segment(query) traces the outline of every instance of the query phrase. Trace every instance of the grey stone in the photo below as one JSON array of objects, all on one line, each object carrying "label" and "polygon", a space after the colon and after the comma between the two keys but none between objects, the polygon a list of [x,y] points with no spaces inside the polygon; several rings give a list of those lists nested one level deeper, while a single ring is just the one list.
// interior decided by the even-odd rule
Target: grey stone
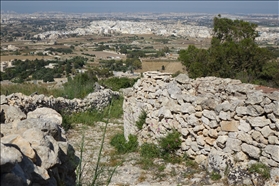
[{"label": "grey stone", "polygon": [[261,131],[262,135],[266,138],[269,138],[267,137],[275,132],[269,128],[271,127],[268,126],[266,126],[262,128]]},{"label": "grey stone", "polygon": [[237,108],[236,106],[236,112],[238,116],[242,116],[247,115],[247,107],[242,106],[238,106]]},{"label": "grey stone", "polygon": [[270,124],[271,123],[270,120],[265,118],[265,116],[261,116],[263,117],[247,117],[247,121],[252,125],[250,126],[257,127],[263,127]]},{"label": "grey stone", "polygon": [[19,150],[12,146],[13,145],[6,144],[6,145],[1,142],[1,159],[0,163],[1,167],[1,174],[11,172],[11,171],[17,163],[21,162],[23,157]]},{"label": "grey stone", "polygon": [[198,118],[193,114],[190,114],[187,118],[188,125],[189,123],[191,126],[195,126],[199,124]]},{"label": "grey stone", "polygon": [[231,155],[228,154],[221,151],[219,151],[212,149],[208,156],[208,161],[207,170],[210,172],[217,172],[222,176],[224,176],[226,170],[231,168],[234,167],[234,161]]},{"label": "grey stone", "polygon": [[248,105],[247,108],[247,114],[251,116],[259,116],[263,114],[264,113],[264,109],[259,105]]},{"label": "grey stone", "polygon": [[204,110],[203,111],[203,115],[209,119],[214,120],[216,120],[216,115],[214,111]]},{"label": "grey stone", "polygon": [[274,108],[275,108],[275,104],[274,103],[270,103],[270,104],[264,106],[264,111],[269,114],[272,113]]},{"label": "grey stone", "polygon": [[5,95],[1,95],[0,98],[0,104],[2,105],[3,104],[7,104],[8,103]]},{"label": "grey stone", "polygon": [[242,132],[238,132],[237,138],[240,140],[249,144],[252,144],[253,140],[252,137],[248,134],[241,131]]},{"label": "grey stone", "polygon": [[218,117],[223,120],[231,120],[230,112],[226,112],[222,111],[220,112]]},{"label": "grey stone", "polygon": [[259,159],[261,150],[258,148],[252,145],[246,144],[247,143],[242,143],[241,147],[242,151],[248,154],[248,156],[256,159]]},{"label": "grey stone", "polygon": [[195,108],[192,104],[188,103],[185,103],[181,105],[181,111],[182,113],[186,113],[190,114],[195,113]]},{"label": "grey stone", "polygon": [[275,145],[273,144],[279,144],[279,140],[278,137],[274,136],[269,136],[268,139],[269,144]]},{"label": "grey stone", "polygon": [[253,105],[258,104],[262,102],[264,97],[263,93],[259,91],[256,91],[252,93],[248,93],[247,96],[248,99],[246,101],[247,104],[251,104]]},{"label": "grey stone", "polygon": [[272,100],[277,101],[279,101],[279,91],[275,91],[270,94],[266,94],[268,95],[266,96]]},{"label": "grey stone", "polygon": [[251,130],[251,126],[249,125],[250,124],[245,121],[241,119],[240,122],[239,126],[238,127],[239,130],[245,132],[249,132]]},{"label": "grey stone", "polygon": [[272,159],[278,162],[279,162],[279,146],[277,145],[267,145],[264,150],[266,153],[271,155]]},{"label": "grey stone", "polygon": [[274,104],[275,102],[275,107],[273,108],[273,112],[278,118],[279,116],[279,101],[275,101]]},{"label": "grey stone", "polygon": [[240,145],[242,144],[241,140],[236,139],[232,138],[229,137],[227,140],[226,145],[226,149],[225,147],[224,151],[227,152],[231,153],[232,151],[237,152],[241,151],[241,147]]},{"label": "grey stone", "polygon": [[16,120],[22,120],[26,118],[26,116],[19,108],[15,106],[5,105],[1,105],[0,107],[0,111],[2,110],[4,111],[5,123],[12,122]]},{"label": "grey stone", "polygon": [[189,83],[190,79],[188,76],[189,75],[183,74],[179,74],[176,78],[175,76],[175,80],[179,83],[184,84]]}]

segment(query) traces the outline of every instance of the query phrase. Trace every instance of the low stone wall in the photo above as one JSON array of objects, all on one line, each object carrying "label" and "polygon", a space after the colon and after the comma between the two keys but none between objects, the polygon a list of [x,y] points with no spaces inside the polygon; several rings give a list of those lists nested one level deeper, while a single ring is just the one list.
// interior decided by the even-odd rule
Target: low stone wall
[{"label": "low stone wall", "polygon": [[[181,133],[182,144],[180,149],[177,153],[181,155],[186,153],[195,160],[209,169],[209,171],[217,170],[222,173],[226,168],[239,166],[243,168],[247,167],[250,162],[260,161],[272,167],[279,167],[279,92],[274,92],[270,94],[266,94],[256,90],[254,85],[242,83],[238,80],[210,77],[191,79],[185,74],[181,74],[173,79],[170,74],[151,72],[147,72],[142,75],[144,75],[133,87],[124,90],[124,133],[127,140],[129,134],[137,134],[140,145],[144,142],[152,143],[156,144],[158,139],[165,136],[170,130],[175,129]],[[147,111],[147,117],[142,130],[138,130],[135,124],[143,110]]]},{"label": "low stone wall", "polygon": [[99,110],[107,106],[110,102],[113,97],[118,97],[119,93],[115,91],[108,89],[101,89],[100,91],[88,94],[84,99],[68,99],[61,97],[55,98],[52,96],[49,97],[42,94],[38,95],[36,94],[29,96],[27,96],[21,93],[14,93],[10,95],[6,96],[1,94],[1,104],[4,104],[16,106],[26,113],[40,107],[46,107],[51,108],[59,112],[61,111],[73,113],[71,112],[81,112],[85,111],[89,109],[95,109]]}]

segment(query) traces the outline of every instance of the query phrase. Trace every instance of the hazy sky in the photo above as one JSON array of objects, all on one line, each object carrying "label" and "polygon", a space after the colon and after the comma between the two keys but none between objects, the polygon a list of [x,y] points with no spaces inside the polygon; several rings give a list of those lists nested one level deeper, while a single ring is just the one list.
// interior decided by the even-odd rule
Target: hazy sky
[{"label": "hazy sky", "polygon": [[48,1],[1,1],[1,10],[8,11],[6,10],[14,11],[20,13],[30,13],[42,11],[58,11],[65,12],[82,13],[86,12],[90,13],[109,12],[158,12],[186,12],[209,13],[253,13],[274,14],[278,14],[279,6],[278,0],[268,1],[239,1],[241,0],[233,1],[198,1],[200,0],[192,1],[151,1],[147,0],[143,1],[120,1],[116,0],[112,1],[54,1],[56,0]]}]

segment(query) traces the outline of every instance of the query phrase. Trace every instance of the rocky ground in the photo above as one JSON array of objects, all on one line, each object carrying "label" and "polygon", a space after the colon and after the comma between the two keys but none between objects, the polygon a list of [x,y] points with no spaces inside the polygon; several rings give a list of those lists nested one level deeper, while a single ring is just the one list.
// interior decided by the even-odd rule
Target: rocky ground
[{"label": "rocky ground", "polygon": [[[144,170],[139,162],[140,161],[140,157],[139,153],[132,153],[121,155],[116,154],[115,150],[109,143],[113,135],[123,132],[123,124],[122,120],[118,120],[113,123],[109,123],[107,129],[104,146],[102,153],[101,164],[106,170],[108,169],[112,170],[117,165],[119,165],[116,170],[109,185],[116,185],[120,186],[125,185],[187,185],[195,186],[202,185],[212,185],[216,186],[227,185],[226,179],[215,181],[211,180],[209,173],[200,168],[196,168],[188,167],[184,164],[172,164],[168,163],[164,165],[165,169],[159,171],[155,167],[148,170]],[[82,176],[82,181],[83,185],[86,185],[92,181],[94,169],[96,164],[105,123],[99,122],[92,126],[85,126],[81,124],[75,125],[74,129],[70,129],[67,133],[68,142],[73,145],[76,151],[76,155],[80,157],[80,147],[82,143],[82,137],[84,134],[84,139],[83,164],[84,168]],[[105,184],[104,182],[108,177],[105,171],[100,180],[100,185]],[[158,165],[164,164],[162,160],[157,159],[154,164]]]}]

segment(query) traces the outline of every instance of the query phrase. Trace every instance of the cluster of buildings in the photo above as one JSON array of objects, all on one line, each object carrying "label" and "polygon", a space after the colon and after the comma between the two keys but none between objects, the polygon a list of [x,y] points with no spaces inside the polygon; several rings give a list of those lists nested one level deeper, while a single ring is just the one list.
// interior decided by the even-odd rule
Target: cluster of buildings
[{"label": "cluster of buildings", "polygon": [[207,27],[203,26],[195,26],[182,24],[178,21],[177,23],[165,22],[161,22],[145,21],[141,22],[129,21],[115,21],[103,20],[101,21],[94,21],[88,26],[84,28],[78,28],[74,30],[70,31],[50,31],[35,35],[34,34],[34,38],[39,37],[42,39],[52,39],[55,37],[72,34],[82,35],[97,34],[118,34],[116,33],[123,34],[152,34],[159,35],[168,36],[172,35],[177,36],[194,37],[199,38],[211,38],[211,29]]}]

